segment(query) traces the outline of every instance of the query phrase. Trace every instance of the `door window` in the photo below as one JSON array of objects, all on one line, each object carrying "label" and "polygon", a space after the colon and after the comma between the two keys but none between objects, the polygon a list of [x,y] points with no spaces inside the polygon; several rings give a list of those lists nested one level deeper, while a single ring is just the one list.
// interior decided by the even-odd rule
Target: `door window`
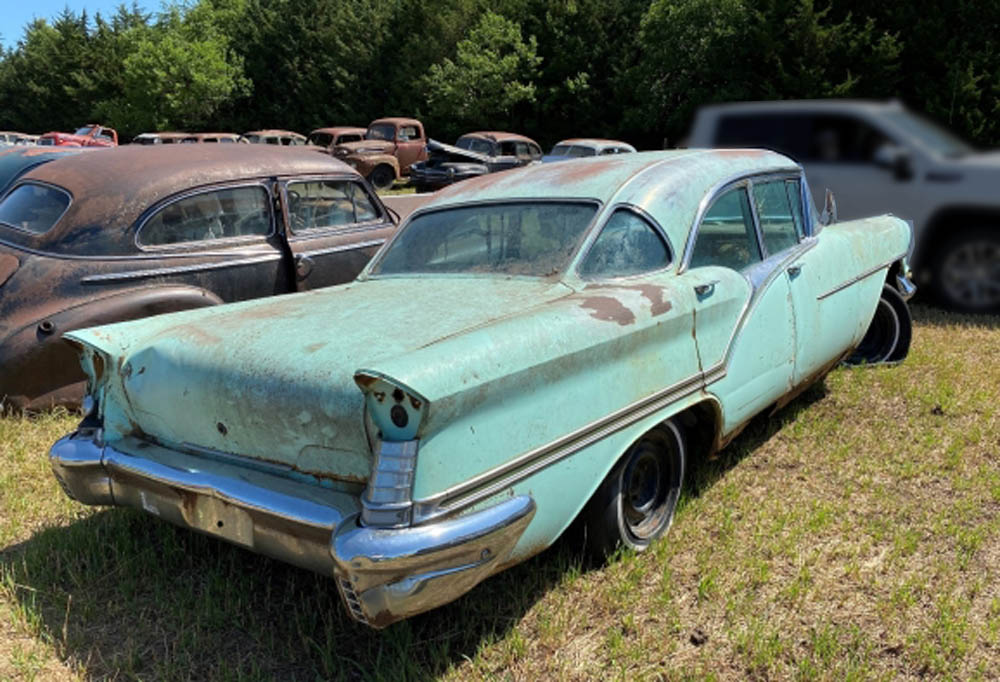
[{"label": "door window", "polygon": [[144,222],[139,231],[139,244],[145,246],[160,246],[239,237],[264,236],[270,233],[270,221],[269,195],[262,186],[252,186],[214,190],[190,196],[169,203]]},{"label": "door window", "polygon": [[[789,196],[789,187],[794,182],[783,179],[753,183],[752,192],[760,225],[765,248],[769,255],[774,254],[796,245],[801,236],[801,213],[796,217]],[[797,188],[798,184],[795,180],[793,185]],[[800,198],[796,203],[801,203]]]},{"label": "door window", "polygon": [[380,214],[367,193],[358,183],[344,180],[317,180],[304,182],[292,182],[287,184],[288,207],[292,230],[296,232],[337,227],[372,221],[379,219]]},{"label": "door window", "polygon": [[690,268],[712,265],[718,265],[740,270],[761,261],[762,257],[756,237],[753,219],[746,188],[739,187],[725,193],[716,200],[704,216],[698,230],[689,265]]},{"label": "door window", "polygon": [[639,215],[630,210],[620,209],[611,216],[592,246],[580,268],[580,275],[590,278],[615,278],[651,272],[664,268],[670,264],[670,252],[666,244],[654,227]]}]

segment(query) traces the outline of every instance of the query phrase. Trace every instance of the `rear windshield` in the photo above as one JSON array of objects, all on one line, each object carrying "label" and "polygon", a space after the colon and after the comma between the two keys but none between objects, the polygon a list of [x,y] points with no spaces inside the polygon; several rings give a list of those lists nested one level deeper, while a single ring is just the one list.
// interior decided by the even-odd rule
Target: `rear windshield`
[{"label": "rear windshield", "polygon": [[555,146],[550,155],[557,156],[567,156],[572,158],[576,158],[596,155],[596,150],[590,147],[575,145],[565,145],[561,144]]},{"label": "rear windshield", "polygon": [[479,153],[489,156],[493,156],[493,144],[490,142],[481,138],[480,137],[460,137],[456,143],[457,147]]},{"label": "rear windshield", "polygon": [[53,227],[68,207],[70,203],[70,195],[63,190],[50,186],[33,183],[25,183],[16,187],[0,201],[0,223],[31,234],[43,234]]},{"label": "rear windshield", "polygon": [[384,275],[397,274],[428,273],[517,275],[543,277],[554,275],[564,271],[593,218],[597,208],[593,203],[523,202],[519,203],[483,205],[441,210],[417,216],[403,230],[387,249],[371,273]]}]

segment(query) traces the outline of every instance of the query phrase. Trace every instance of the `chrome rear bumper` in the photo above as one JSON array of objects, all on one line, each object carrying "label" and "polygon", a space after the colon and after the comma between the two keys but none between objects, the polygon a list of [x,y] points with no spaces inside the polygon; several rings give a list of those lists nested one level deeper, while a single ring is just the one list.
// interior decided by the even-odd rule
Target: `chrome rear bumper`
[{"label": "chrome rear bumper", "polygon": [[56,477],[69,496],[85,504],[129,506],[146,511],[178,525],[202,532],[319,573],[334,576],[348,610],[355,619],[377,628],[454,600],[494,572],[507,558],[533,516],[536,506],[529,496],[516,497],[468,515],[411,528],[383,529],[359,526],[360,502],[354,495],[227,462],[219,462],[135,440],[124,440],[119,448],[98,444],[99,432],[75,433],[54,443],[49,456]]}]

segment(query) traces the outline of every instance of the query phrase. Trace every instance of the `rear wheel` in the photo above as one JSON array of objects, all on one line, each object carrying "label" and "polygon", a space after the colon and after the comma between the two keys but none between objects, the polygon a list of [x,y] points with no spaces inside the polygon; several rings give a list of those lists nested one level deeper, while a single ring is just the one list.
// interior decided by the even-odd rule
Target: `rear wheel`
[{"label": "rear wheel", "polygon": [[639,551],[645,550],[651,542],[665,533],[671,524],[681,489],[684,473],[686,454],[683,435],[679,427],[670,420],[646,433],[632,445],[604,480],[584,510],[585,539],[588,550],[598,556],[607,556],[620,546]]},{"label": "rear wheel", "polygon": [[382,190],[391,188],[395,180],[395,172],[391,166],[382,164],[373,169],[368,178],[370,183],[377,189]]},{"label": "rear wheel", "polygon": [[857,348],[846,361],[847,364],[856,365],[866,364],[870,365],[902,361],[907,356],[912,336],[912,321],[907,304],[900,294],[889,285],[884,285],[873,319],[863,339]]},{"label": "rear wheel", "polygon": [[934,290],[941,304],[952,310],[976,313],[1000,313],[1000,229],[979,227],[959,232],[945,242],[933,267]]}]

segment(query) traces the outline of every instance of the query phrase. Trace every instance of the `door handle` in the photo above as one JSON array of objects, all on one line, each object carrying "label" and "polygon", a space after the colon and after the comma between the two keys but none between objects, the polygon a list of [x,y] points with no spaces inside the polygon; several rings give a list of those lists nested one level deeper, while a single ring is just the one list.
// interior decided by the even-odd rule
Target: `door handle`
[{"label": "door handle", "polygon": [[311,272],[313,267],[313,260],[308,256],[301,254],[297,254],[294,259],[296,276],[299,281],[305,280]]},{"label": "door handle", "polygon": [[802,270],[804,264],[801,263],[797,263],[790,266],[787,270],[790,277],[794,278],[799,276]]},{"label": "door handle", "polygon": [[719,280],[713,280],[713,281],[697,285],[694,286],[694,290],[697,297],[704,298],[711,295],[714,291],[715,285],[719,283]]}]

